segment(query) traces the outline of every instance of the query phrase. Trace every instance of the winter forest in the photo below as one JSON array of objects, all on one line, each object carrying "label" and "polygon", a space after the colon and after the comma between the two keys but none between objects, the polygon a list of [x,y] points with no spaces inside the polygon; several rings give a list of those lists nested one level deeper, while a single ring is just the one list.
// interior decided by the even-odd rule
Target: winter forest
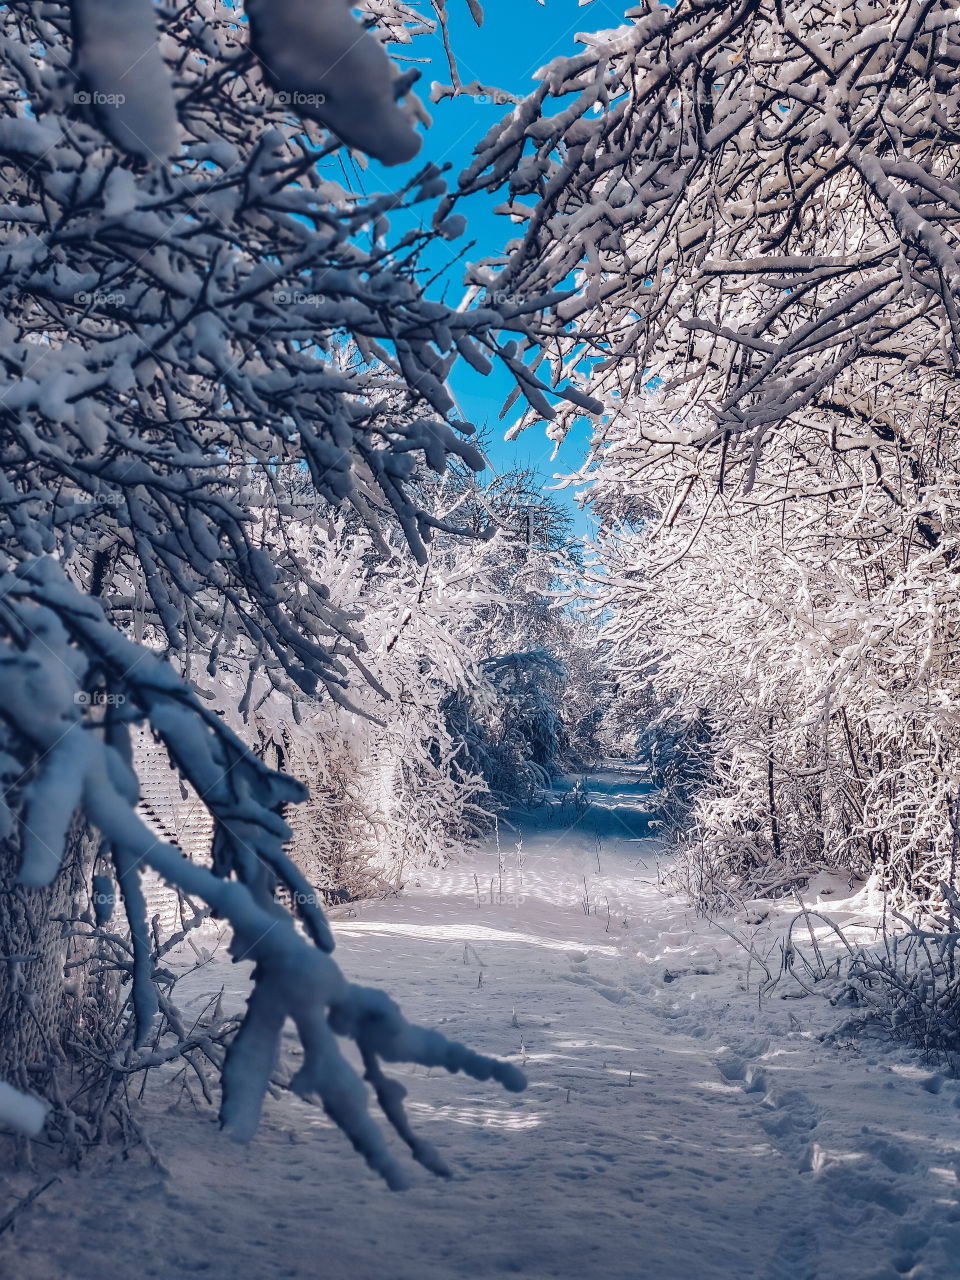
[{"label": "winter forest", "polygon": [[221,1280],[956,1280],[960,1275],[960,7],[936,0],[435,0],[6,0],[0,21],[0,1272],[20,1280],[212,1277]]}]

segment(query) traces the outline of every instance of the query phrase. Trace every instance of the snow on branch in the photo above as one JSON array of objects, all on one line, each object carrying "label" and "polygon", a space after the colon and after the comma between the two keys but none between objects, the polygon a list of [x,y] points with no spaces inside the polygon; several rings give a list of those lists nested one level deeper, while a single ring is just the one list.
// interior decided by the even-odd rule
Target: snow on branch
[{"label": "snow on branch", "polygon": [[[0,619],[7,639],[0,651],[0,708],[7,746],[32,770],[23,790],[23,881],[39,886],[55,876],[71,818],[78,805],[109,851],[130,919],[134,962],[134,1001],[139,1045],[147,1041],[156,1004],[149,971],[150,954],[137,949],[137,933],[146,927],[138,887],[140,868],[152,867],[172,886],[210,906],[231,925],[233,957],[254,962],[254,986],[245,1016],[224,1060],[221,1121],[237,1140],[248,1140],[256,1130],[263,1100],[277,1061],[282,1027],[288,1018],[295,1022],[305,1054],[291,1087],[306,1098],[317,1099],[370,1165],[395,1189],[407,1181],[368,1112],[366,1087],[338,1048],[337,1037],[351,1037],[360,1048],[368,1080],[385,1115],[421,1163],[438,1173],[446,1170],[436,1153],[411,1133],[402,1108],[403,1089],[383,1075],[379,1062],[412,1061],[499,1082],[514,1092],[525,1087],[524,1075],[512,1066],[477,1054],[437,1033],[410,1025],[385,994],[349,984],[331,957],[333,938],[315,895],[283,851],[289,830],[279,813],[284,803],[304,798],[300,784],[265,767],[182,682],[171,667],[111,628],[98,603],[79,593],[50,558],[28,561],[0,578]],[[130,763],[129,725],[145,721],[163,741],[174,764],[202,797],[217,825],[212,869],[194,864],[177,849],[158,840],[136,813],[139,785]],[[301,926],[274,898],[279,886],[288,888]],[[91,681],[105,693],[92,697]]]},{"label": "snow on branch", "polygon": [[[250,46],[259,61],[265,79],[293,114],[320,122],[346,144],[392,165],[411,159],[421,148],[413,111],[398,105],[419,73],[399,74],[378,39],[353,17],[351,0],[249,0],[246,6]],[[173,88],[158,28],[158,11],[152,0],[71,0],[73,23],[73,67],[82,88],[74,100],[90,108],[91,115],[117,146],[145,161],[163,163],[177,153],[177,114]],[[405,31],[414,15],[388,5],[385,15],[390,27]]]},{"label": "snow on branch", "polygon": [[74,66],[83,89],[75,96],[80,103],[89,106],[94,117],[118,147],[147,161],[164,161],[177,152],[177,121],[171,80],[161,55],[158,36],[157,10],[152,0],[72,0]]},{"label": "snow on branch", "polygon": [[0,1126],[11,1129],[28,1137],[35,1137],[41,1132],[48,1107],[39,1100],[12,1087],[4,1082],[0,1082]]},{"label": "snow on branch", "polygon": [[[582,360],[581,381],[615,413],[624,397],[660,388],[659,423],[649,423],[651,451],[670,441],[698,440],[704,447],[753,449],[786,421],[829,396],[848,402],[850,382],[886,383],[904,363],[955,377],[960,357],[957,173],[960,166],[960,13],[950,0],[728,3],[724,0],[679,0],[674,6],[650,2],[631,10],[623,27],[581,36],[584,52],[549,63],[538,88],[488,133],[462,180],[462,192],[506,190],[505,212],[521,227],[504,258],[475,265],[472,280],[480,290],[522,300],[574,282],[575,294],[548,309],[541,322],[555,368]],[[566,409],[556,430],[577,416]]]},{"label": "snow on branch", "polygon": [[397,104],[419,73],[398,74],[378,40],[353,18],[351,0],[247,0],[251,46],[259,59],[268,82],[285,95],[297,113],[319,121],[347,144],[392,165],[413,159],[422,145],[411,115]]},{"label": "snow on branch", "polygon": [[[112,622],[182,655],[203,651],[215,672],[221,656],[244,644],[277,686],[350,704],[351,675],[365,645],[359,629],[289,545],[264,547],[255,513],[265,488],[284,489],[284,477],[306,478],[319,508],[354,509],[373,530],[396,522],[421,565],[433,534],[450,526],[417,497],[417,475],[458,462],[479,471],[484,461],[445,384],[455,359],[512,369],[524,396],[550,414],[549,390],[502,336],[531,328],[531,315],[516,308],[449,306],[426,298],[419,279],[420,254],[429,242],[461,234],[462,218],[429,218],[426,232],[392,233],[390,214],[442,196],[446,183],[430,164],[397,191],[364,197],[334,182],[328,160],[336,145],[316,121],[297,118],[283,92],[265,85],[233,6],[212,0],[163,6],[159,52],[174,78],[180,152],[171,166],[148,165],[102,132],[101,115],[140,110],[132,87],[125,103],[93,102],[84,75],[106,76],[118,55],[115,41],[72,53],[71,22],[107,23],[109,0],[38,5],[16,0],[0,9],[0,36],[16,54],[5,61],[0,126],[0,170],[7,195],[6,251],[0,258],[0,282],[7,298],[0,327],[0,543],[33,555],[56,554],[103,599]],[[148,9],[130,3],[129,20],[143,36]],[[314,5],[317,37],[332,8]],[[262,22],[283,21],[284,7],[274,4]],[[343,7],[344,19],[378,49]]]}]

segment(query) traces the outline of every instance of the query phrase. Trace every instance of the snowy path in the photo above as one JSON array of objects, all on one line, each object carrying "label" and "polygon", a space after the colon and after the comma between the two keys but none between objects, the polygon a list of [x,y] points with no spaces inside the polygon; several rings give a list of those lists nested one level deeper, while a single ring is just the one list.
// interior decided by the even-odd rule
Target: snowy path
[{"label": "snowy path", "polygon": [[[339,961],[351,978],[384,985],[411,1016],[479,1049],[525,1062],[531,1086],[518,1098],[446,1073],[402,1072],[415,1125],[448,1157],[456,1176],[444,1183],[417,1169],[413,1190],[397,1195],[383,1188],[318,1112],[287,1096],[268,1104],[266,1123],[250,1149],[238,1149],[219,1133],[209,1114],[175,1109],[161,1087],[148,1094],[154,1143],[174,1174],[168,1180],[139,1160],[68,1177],[38,1200],[6,1247],[22,1280],[105,1276],[328,1277],[335,1280],[436,1280],[501,1276],[678,1280],[949,1280],[960,1275],[960,1091],[890,1050],[828,1047],[815,1034],[839,1016],[823,1000],[771,1000],[758,1009],[755,990],[744,992],[745,956],[726,935],[657,890],[654,841],[643,838],[643,785],[635,777],[609,773],[593,778],[595,806],[574,830],[528,824],[523,834],[522,885],[514,837],[504,835],[502,889],[495,849],[467,850],[457,867],[421,875],[398,900],[367,905],[337,923]],[[238,1007],[245,989],[243,970],[217,962],[187,979],[197,1002],[223,982]],[[829,900],[836,918],[849,922],[864,903]]]}]

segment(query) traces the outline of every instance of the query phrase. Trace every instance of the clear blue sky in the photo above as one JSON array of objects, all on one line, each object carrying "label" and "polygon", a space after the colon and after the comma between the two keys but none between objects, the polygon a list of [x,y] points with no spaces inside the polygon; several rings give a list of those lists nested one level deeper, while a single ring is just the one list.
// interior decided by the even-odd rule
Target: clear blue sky
[{"label": "clear blue sky", "polygon": [[[485,6],[485,23],[478,29],[470,15],[466,0],[448,0],[451,40],[462,82],[478,81],[520,96],[534,88],[534,72],[554,58],[582,51],[574,36],[581,31],[590,32],[622,25],[627,0],[621,5],[599,0],[581,6],[574,0],[491,0]],[[497,416],[511,385],[509,376],[498,371],[484,379],[460,361],[451,379],[452,387],[465,418],[487,428],[487,453],[498,472],[516,465],[530,466],[549,487],[555,474],[576,470],[584,458],[591,427],[586,422],[571,432],[552,461],[553,446],[541,427],[531,427],[514,443],[503,441],[504,431],[518,414],[514,408],[501,423]],[[429,106],[434,124],[425,133],[423,149],[413,164],[387,169],[373,163],[361,179],[367,191],[396,188],[428,161],[452,164],[451,179],[470,163],[474,146],[509,108],[460,96]],[[446,266],[442,255],[450,253],[450,266],[430,290],[436,297],[447,279],[451,299],[459,298],[465,263],[502,251],[505,242],[517,234],[515,225],[492,212],[496,200],[481,200],[461,207],[469,222],[466,234],[458,240],[433,247],[429,261],[436,270]],[[410,45],[390,48],[401,66],[420,65],[423,76],[416,89],[426,102],[432,80],[448,84],[450,79],[441,39],[422,35]],[[575,507],[570,489],[563,499],[575,512],[576,532],[588,533],[589,522]],[[452,259],[469,241],[477,241],[460,262]],[[425,64],[406,59],[431,59]]]}]

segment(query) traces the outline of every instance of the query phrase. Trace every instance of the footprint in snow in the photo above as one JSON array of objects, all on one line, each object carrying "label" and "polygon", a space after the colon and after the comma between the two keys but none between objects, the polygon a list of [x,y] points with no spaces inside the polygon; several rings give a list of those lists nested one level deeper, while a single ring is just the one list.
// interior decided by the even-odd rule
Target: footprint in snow
[{"label": "footprint in snow", "polygon": [[893,1233],[891,1243],[896,1251],[892,1260],[895,1270],[903,1276],[912,1271],[919,1264],[921,1253],[929,1242],[931,1237],[930,1231],[919,1223],[901,1223]]},{"label": "footprint in snow", "polygon": [[746,1072],[746,1062],[736,1054],[729,1050],[721,1050],[714,1061],[720,1073],[727,1081],[736,1082],[744,1080]]},{"label": "footprint in snow", "polygon": [[877,1159],[893,1172],[900,1173],[910,1173],[916,1168],[917,1160],[907,1148],[881,1135],[867,1137],[863,1144],[865,1151]]},{"label": "footprint in snow", "polygon": [[630,992],[623,988],[603,981],[588,973],[576,972],[560,975],[562,979],[579,986],[587,987],[612,1003],[619,1003],[630,996]]}]

